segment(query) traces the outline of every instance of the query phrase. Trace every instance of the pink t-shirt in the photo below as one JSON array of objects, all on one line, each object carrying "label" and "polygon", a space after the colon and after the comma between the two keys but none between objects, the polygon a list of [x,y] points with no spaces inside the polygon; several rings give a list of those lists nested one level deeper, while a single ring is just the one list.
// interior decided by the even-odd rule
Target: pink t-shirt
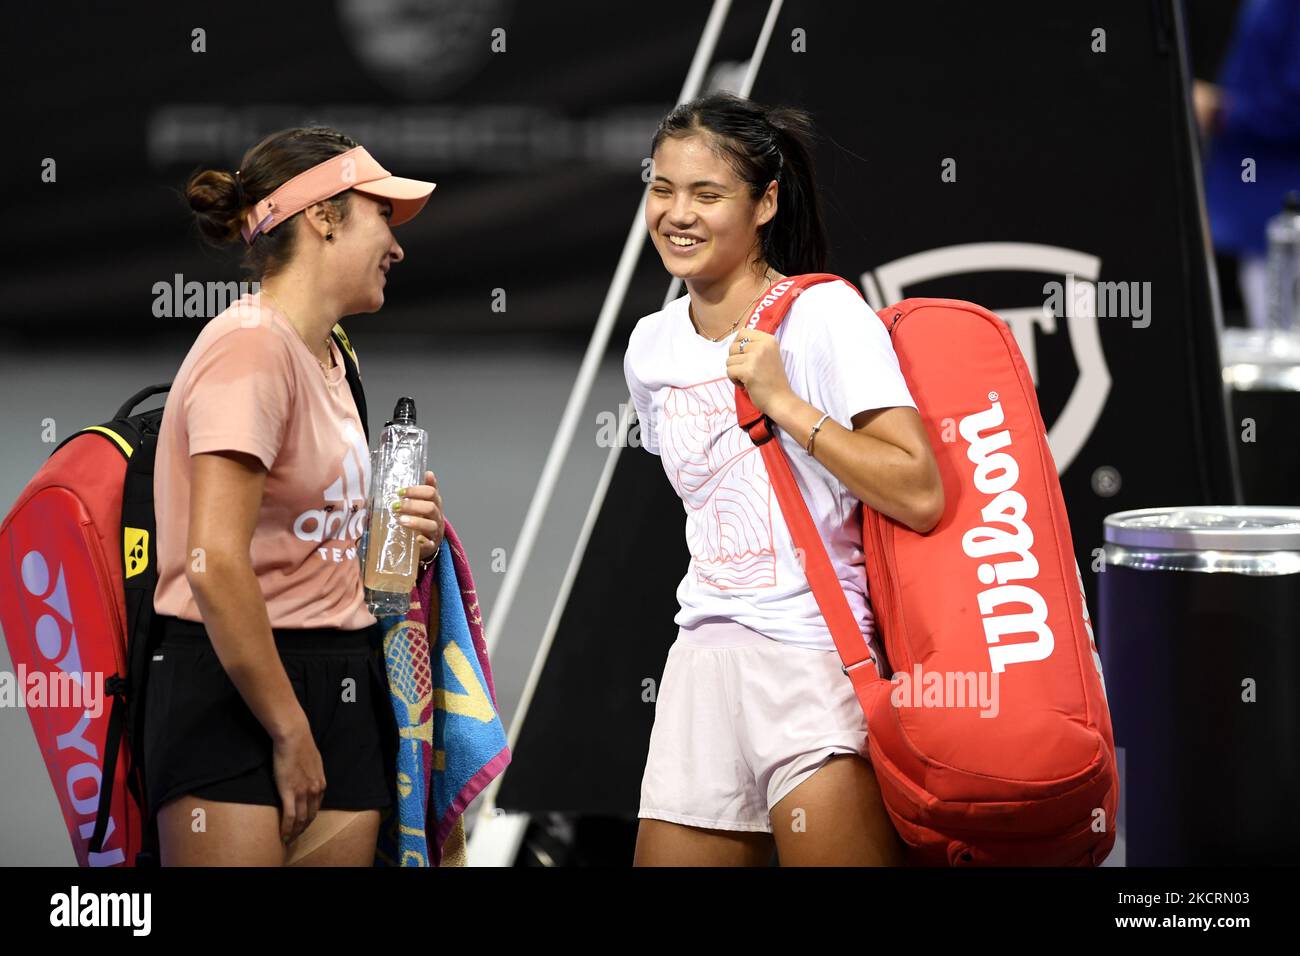
[{"label": "pink t-shirt", "polygon": [[158,566],[155,611],[192,621],[202,620],[184,572],[198,557],[188,553],[191,455],[228,449],[254,454],[269,471],[250,549],[251,561],[274,628],[332,627],[356,631],[376,622],[365,604],[356,546],[366,520],[370,473],[369,450],[338,345],[330,339],[336,365],[327,374],[287,318],[259,295],[246,295],[205,324],[177,373],[166,402],[158,440],[154,480]]}]

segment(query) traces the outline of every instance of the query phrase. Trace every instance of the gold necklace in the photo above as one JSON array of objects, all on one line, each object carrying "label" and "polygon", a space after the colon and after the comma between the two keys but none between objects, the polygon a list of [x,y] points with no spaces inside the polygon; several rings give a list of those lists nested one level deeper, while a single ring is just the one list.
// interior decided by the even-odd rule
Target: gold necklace
[{"label": "gold necklace", "polygon": [[[716,337],[710,337],[701,329],[693,314],[693,304],[688,303],[688,315],[699,334],[713,342],[717,342],[731,333],[748,314],[754,304],[767,288],[765,285],[743,311],[739,318],[723,333]],[[764,272],[764,281],[770,277],[770,268]]]},{"label": "gold necklace", "polygon": [[[327,334],[324,341],[330,360],[329,366],[314,355],[313,356],[324,373],[330,372],[335,366],[333,362],[333,352],[330,346],[330,338]],[[290,324],[292,325],[292,319],[288,312],[274,295],[262,286],[259,291],[268,296],[274,301],[276,305],[285,316],[290,319]]]}]

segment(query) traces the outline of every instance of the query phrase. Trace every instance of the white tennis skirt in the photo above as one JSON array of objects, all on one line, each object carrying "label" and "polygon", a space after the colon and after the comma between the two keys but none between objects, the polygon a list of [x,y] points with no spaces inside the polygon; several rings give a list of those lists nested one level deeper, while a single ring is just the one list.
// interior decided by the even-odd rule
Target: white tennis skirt
[{"label": "white tennis skirt", "polygon": [[771,832],[770,810],[836,753],[866,754],[867,722],[837,651],[816,650],[774,640],[735,622],[714,618],[689,629],[682,627],[668,655],[657,695],[655,717],[641,790],[639,816],[712,829]]}]

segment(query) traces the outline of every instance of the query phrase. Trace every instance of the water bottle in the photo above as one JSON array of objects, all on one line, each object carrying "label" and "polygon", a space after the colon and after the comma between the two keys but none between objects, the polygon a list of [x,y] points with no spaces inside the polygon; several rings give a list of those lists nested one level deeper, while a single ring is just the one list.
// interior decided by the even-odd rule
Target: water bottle
[{"label": "water bottle", "polygon": [[1300,328],[1300,193],[1290,192],[1287,196],[1282,211],[1270,218],[1267,225],[1268,253],[1268,324],[1272,330],[1286,330]]},{"label": "water bottle", "polygon": [[401,500],[396,493],[399,488],[422,484],[427,462],[428,433],[416,424],[415,402],[411,397],[400,397],[391,420],[386,423],[372,456],[371,479],[367,527],[359,545],[365,599],[370,612],[377,617],[393,614],[405,614],[409,609],[409,595],[418,574],[420,558],[416,530],[401,524],[391,505]]}]

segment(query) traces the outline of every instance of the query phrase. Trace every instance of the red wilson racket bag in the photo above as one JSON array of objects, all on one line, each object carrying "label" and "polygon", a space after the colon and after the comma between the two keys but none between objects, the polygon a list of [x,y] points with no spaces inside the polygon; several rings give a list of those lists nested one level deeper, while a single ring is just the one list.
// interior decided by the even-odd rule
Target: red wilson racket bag
[{"label": "red wilson racket bag", "polygon": [[[937,459],[945,494],[945,511],[938,525],[924,535],[864,505],[863,535],[869,596],[888,661],[887,674],[878,673],[779,443],[769,440],[775,427],[737,387],[737,419],[759,445],[795,545],[802,549],[810,584],[868,720],[868,750],[890,817],[910,851],[910,862],[923,865],[1098,865],[1114,845],[1119,779],[1105,690],[1062,494],[1031,377],[1010,330],[992,312],[959,300],[910,298],[880,312]],[[746,327],[773,333],[801,290],[823,281],[846,281],[828,274],[808,274],[779,281],[760,301]]]}]

